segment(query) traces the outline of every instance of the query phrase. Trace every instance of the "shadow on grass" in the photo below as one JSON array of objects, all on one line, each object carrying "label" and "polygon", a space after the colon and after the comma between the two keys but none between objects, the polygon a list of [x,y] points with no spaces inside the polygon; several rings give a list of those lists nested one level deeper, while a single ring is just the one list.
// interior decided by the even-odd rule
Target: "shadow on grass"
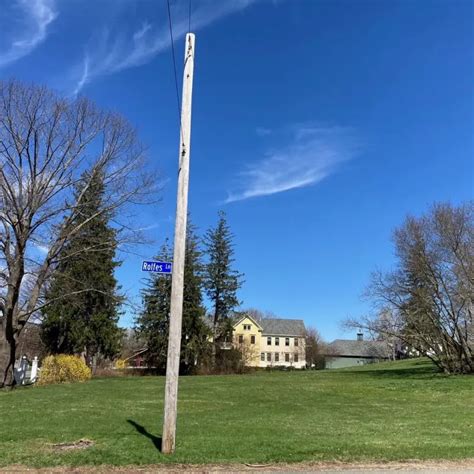
[{"label": "shadow on grass", "polygon": [[428,363],[425,361],[421,361],[410,364],[408,367],[393,367],[389,365],[384,367],[385,363],[380,364],[369,364],[362,367],[352,368],[347,368],[340,370],[340,374],[360,376],[367,375],[371,377],[409,379],[428,379],[442,375],[442,372],[433,364]]},{"label": "shadow on grass", "polygon": [[127,422],[133,426],[137,431],[139,433],[148,438],[152,441],[154,445],[157,450],[161,451],[162,443],[162,438],[154,435],[150,433],[146,430],[146,428],[132,420],[128,419]]},{"label": "shadow on grass", "polygon": [[440,371],[433,367],[421,367],[415,368],[409,370],[405,369],[388,369],[384,370],[380,369],[368,370],[364,371],[365,373],[370,374],[370,376],[378,377],[391,378],[412,378],[416,379],[425,378],[429,378],[441,375],[443,374]]}]

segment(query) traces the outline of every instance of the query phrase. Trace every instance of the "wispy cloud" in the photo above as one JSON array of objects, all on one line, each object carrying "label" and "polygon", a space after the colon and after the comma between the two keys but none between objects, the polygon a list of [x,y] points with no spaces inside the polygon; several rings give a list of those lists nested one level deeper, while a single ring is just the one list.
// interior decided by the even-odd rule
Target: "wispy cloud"
[{"label": "wispy cloud", "polygon": [[156,228],[160,227],[160,224],[158,223],[154,223],[156,224],[153,224],[142,227],[135,229],[135,231],[140,232],[142,232],[156,229]]},{"label": "wispy cloud", "polygon": [[[54,21],[58,14],[55,8],[55,0],[15,0],[9,7],[9,25],[0,26],[4,37],[0,51],[0,67],[1,67],[16,61],[32,52],[46,38],[48,26]],[[13,16],[14,12],[18,14]]]},{"label": "wispy cloud", "polygon": [[361,146],[352,129],[341,127],[320,127],[310,124],[304,124],[291,128],[285,144],[279,148],[271,150],[261,159],[247,166],[247,169],[240,173],[234,190],[230,191],[226,203],[247,199],[254,197],[270,195],[315,184],[321,181],[336,171],[341,164],[353,158],[360,152]]},{"label": "wispy cloud", "polygon": [[[167,49],[170,45],[169,27],[167,21],[157,25],[147,22],[138,26],[131,32],[114,34],[108,29],[104,29],[98,38],[94,38],[84,55],[82,65],[77,67],[78,80],[74,88],[74,95],[78,94],[84,86],[92,81],[95,77],[111,74],[125,69],[142,65],[150,61],[153,57]],[[193,2],[194,8],[192,14],[192,30],[195,31],[212,23],[223,17],[244,9],[259,0],[203,0]],[[173,31],[175,40],[183,37],[189,29],[187,4],[176,2],[173,6]]]},{"label": "wispy cloud", "polygon": [[89,80],[89,57],[87,53],[86,53],[84,57],[83,64],[83,68],[81,76],[75,87],[74,92],[73,90],[73,94],[75,97]]}]

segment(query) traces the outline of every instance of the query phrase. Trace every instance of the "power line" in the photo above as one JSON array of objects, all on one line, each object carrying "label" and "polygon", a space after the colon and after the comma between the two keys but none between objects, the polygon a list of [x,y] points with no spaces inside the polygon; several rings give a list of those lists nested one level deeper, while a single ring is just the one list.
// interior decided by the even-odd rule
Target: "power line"
[{"label": "power line", "polygon": [[181,141],[184,147],[184,142],[182,134],[181,111],[181,102],[178,85],[177,72],[175,55],[174,42],[172,23],[170,3],[170,0],[167,0],[167,8],[168,12],[169,28],[171,45],[172,55],[174,74],[176,93],[178,112]]},{"label": "power line", "polygon": [[191,23],[192,5],[192,0],[189,0],[189,4],[188,21],[188,33],[192,32],[191,31]]}]

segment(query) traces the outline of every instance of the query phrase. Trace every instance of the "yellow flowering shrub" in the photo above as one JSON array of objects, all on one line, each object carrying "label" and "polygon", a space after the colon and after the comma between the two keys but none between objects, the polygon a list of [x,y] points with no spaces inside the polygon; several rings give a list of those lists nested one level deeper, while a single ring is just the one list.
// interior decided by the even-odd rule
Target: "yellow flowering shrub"
[{"label": "yellow flowering shrub", "polygon": [[92,376],[90,368],[86,365],[82,359],[78,357],[70,355],[59,354],[54,356],[49,356],[44,359],[40,369],[38,384],[43,385],[68,382],[76,382],[89,380]]},{"label": "yellow flowering shrub", "polygon": [[126,360],[124,359],[118,359],[115,363],[115,368],[118,369],[125,369],[126,365]]}]

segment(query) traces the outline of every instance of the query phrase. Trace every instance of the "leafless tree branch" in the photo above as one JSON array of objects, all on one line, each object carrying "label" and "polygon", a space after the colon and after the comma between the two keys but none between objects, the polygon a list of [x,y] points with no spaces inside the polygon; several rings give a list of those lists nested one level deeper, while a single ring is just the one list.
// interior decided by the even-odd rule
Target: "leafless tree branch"
[{"label": "leafless tree branch", "polygon": [[[45,306],[42,295],[52,272],[58,263],[60,253],[66,242],[91,220],[104,214],[113,215],[119,243],[140,242],[141,236],[122,222],[120,218],[132,205],[156,202],[157,193],[156,176],[143,171],[145,153],[135,131],[125,119],[117,114],[102,111],[85,98],[71,101],[62,99],[46,88],[26,85],[13,81],[0,82],[0,355],[0,366],[4,375],[0,385],[12,383],[12,369],[15,358],[16,342],[29,317]],[[77,219],[83,212],[84,196],[96,172],[104,177],[106,195],[103,208],[87,219]],[[81,250],[85,253],[96,251],[109,243],[102,242]],[[40,241],[46,251],[42,256],[35,246]]]}]

